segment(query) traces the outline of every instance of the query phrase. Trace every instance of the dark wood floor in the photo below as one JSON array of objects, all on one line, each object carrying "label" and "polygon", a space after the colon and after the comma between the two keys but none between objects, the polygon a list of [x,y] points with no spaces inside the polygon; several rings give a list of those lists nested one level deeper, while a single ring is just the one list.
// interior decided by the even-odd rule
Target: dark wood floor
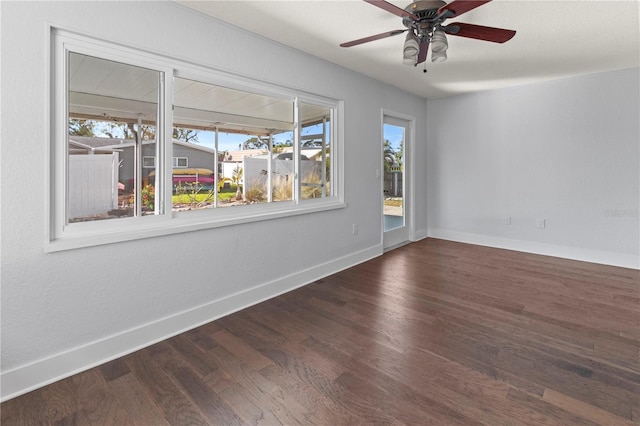
[{"label": "dark wood floor", "polygon": [[617,425],[640,424],[640,275],[637,271],[429,239],[394,250],[376,259],[91,370],[2,403],[1,425],[127,425],[198,425],[265,424],[354,425],[358,424],[419,425],[481,424],[490,425]]}]

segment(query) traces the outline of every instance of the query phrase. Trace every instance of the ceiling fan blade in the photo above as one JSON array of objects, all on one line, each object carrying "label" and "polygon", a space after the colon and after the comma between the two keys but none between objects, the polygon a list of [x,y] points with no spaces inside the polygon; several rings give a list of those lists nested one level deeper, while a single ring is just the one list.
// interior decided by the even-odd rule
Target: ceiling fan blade
[{"label": "ceiling fan blade", "polygon": [[491,1],[492,0],[454,0],[454,1],[438,9],[438,16],[443,16],[447,18],[461,15],[467,12]]},{"label": "ceiling fan blade", "polygon": [[401,34],[409,29],[404,30],[396,30],[383,33],[348,42],[340,44],[341,47],[349,47],[365,43],[372,41],[381,39]]},{"label": "ceiling fan blade", "polygon": [[416,65],[425,62],[425,61],[427,57],[429,45],[429,41],[428,39],[422,42],[421,42],[419,46],[420,46],[418,55],[416,63]]},{"label": "ceiling fan blade", "polygon": [[447,25],[443,28],[447,34],[470,38],[487,41],[498,43],[503,43],[513,38],[517,31],[499,28],[489,27],[464,23],[456,23],[458,22]]},{"label": "ceiling fan blade", "polygon": [[396,15],[400,17],[413,17],[411,18],[417,21],[418,17],[394,5],[383,0],[363,0],[368,3],[376,6],[386,11]]}]

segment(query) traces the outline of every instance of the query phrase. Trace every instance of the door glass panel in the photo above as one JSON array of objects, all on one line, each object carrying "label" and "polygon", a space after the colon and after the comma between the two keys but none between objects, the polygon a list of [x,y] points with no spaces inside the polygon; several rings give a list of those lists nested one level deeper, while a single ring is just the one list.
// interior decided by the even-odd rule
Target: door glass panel
[{"label": "door glass panel", "polygon": [[383,205],[384,223],[384,232],[403,227],[405,224],[404,201],[403,193],[404,181],[403,152],[405,137],[405,128],[385,123],[383,129],[384,133],[383,138],[384,178],[383,193],[384,207]]}]

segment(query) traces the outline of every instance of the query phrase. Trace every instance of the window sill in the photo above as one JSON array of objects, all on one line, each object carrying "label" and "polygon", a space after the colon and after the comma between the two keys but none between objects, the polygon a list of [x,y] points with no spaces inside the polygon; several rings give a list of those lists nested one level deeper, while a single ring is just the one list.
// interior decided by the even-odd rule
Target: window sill
[{"label": "window sill", "polygon": [[213,210],[204,210],[180,212],[172,212],[172,218],[153,217],[137,219],[136,224],[119,227],[115,226],[120,220],[114,219],[113,226],[106,226],[92,232],[67,232],[63,235],[45,243],[44,250],[49,253],[150,238],[229,226],[288,217],[344,208],[347,204],[343,201],[334,199],[309,202],[302,202],[297,205],[287,202],[265,205],[256,205],[220,208]]}]

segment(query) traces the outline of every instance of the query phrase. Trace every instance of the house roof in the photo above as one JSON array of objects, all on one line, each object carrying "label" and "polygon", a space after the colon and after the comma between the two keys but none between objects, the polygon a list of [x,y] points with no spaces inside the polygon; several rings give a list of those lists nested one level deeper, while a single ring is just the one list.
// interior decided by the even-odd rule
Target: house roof
[{"label": "house roof", "polygon": [[246,157],[256,157],[266,155],[268,154],[268,151],[263,149],[251,149],[249,150],[238,150],[228,151],[224,157],[224,161],[233,162],[240,162]]}]

